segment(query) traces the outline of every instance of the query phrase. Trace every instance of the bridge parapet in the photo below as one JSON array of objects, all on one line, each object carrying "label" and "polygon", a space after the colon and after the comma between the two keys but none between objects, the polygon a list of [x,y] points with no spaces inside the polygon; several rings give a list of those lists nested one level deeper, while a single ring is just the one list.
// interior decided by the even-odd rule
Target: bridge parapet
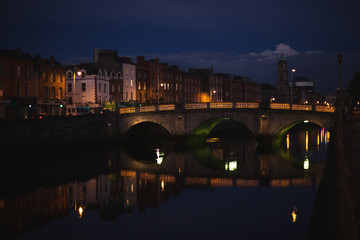
[{"label": "bridge parapet", "polygon": [[164,127],[172,134],[190,134],[199,124],[210,119],[219,118],[227,118],[235,120],[246,126],[249,130],[255,134],[260,134],[271,135],[275,134],[283,128],[293,123],[307,120],[329,129],[332,127],[335,108],[327,106],[318,106],[282,103],[271,103],[267,106],[263,106],[258,103],[234,102],[221,102],[219,103],[191,103],[180,106],[175,106],[175,104],[171,104],[155,106],[146,106],[126,108],[120,109],[120,132],[126,132],[130,127],[143,122],[152,122],[160,125]]},{"label": "bridge parapet", "polygon": [[[212,109],[237,109],[242,108],[247,109],[245,108],[256,109],[261,109],[265,108],[258,103],[250,102],[211,102],[209,103],[189,103],[184,105],[181,110],[189,110]],[[336,108],[331,106],[315,105],[298,104],[280,103],[270,103],[268,108],[273,109],[300,111],[306,111],[325,112],[334,113]],[[165,105],[159,105],[143,106],[135,107],[121,108],[119,111],[120,114],[137,113],[151,112],[162,111],[169,111],[180,110],[174,104],[167,104]]]}]

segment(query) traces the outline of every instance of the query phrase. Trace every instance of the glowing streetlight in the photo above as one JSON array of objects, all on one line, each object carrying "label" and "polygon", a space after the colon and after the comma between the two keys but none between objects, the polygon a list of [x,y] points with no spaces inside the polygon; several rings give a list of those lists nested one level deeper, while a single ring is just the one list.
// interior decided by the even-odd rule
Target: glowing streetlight
[{"label": "glowing streetlight", "polygon": [[76,88],[75,89],[76,82],[75,84],[76,78],[76,74],[79,76],[82,74],[81,71],[76,72],[75,70],[75,66],[74,65],[73,79],[74,83],[73,81],[73,89],[74,87],[73,92],[73,101],[75,106],[75,94]]},{"label": "glowing streetlight", "polygon": [[291,76],[290,91],[291,95],[290,98],[290,102],[292,105],[292,98],[293,92],[292,94],[293,86],[293,81],[292,76],[294,72],[295,74],[296,70],[297,69],[292,69],[291,72]]}]

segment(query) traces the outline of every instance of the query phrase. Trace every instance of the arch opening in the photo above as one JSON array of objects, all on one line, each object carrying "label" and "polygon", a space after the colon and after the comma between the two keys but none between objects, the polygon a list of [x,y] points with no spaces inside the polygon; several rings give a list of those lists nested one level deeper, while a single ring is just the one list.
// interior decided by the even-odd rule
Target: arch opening
[{"label": "arch opening", "polygon": [[[288,125],[278,132],[274,137],[272,143],[272,147],[275,153],[276,153],[283,159],[291,162],[291,164],[304,168],[304,170],[308,170],[310,168],[310,164],[315,165],[322,162],[326,159],[327,153],[327,144],[330,140],[330,132],[323,127],[316,123],[309,121],[298,121]],[[298,145],[295,147],[293,146],[296,141]]]},{"label": "arch opening", "polygon": [[243,124],[235,120],[227,118],[214,118],[203,122],[193,131],[189,138],[188,145],[195,158],[203,165],[212,168],[222,170],[234,170],[235,168],[230,166],[238,166],[238,162],[244,162],[240,159],[244,158],[244,153],[240,150],[244,147],[234,147],[234,142],[236,142],[237,146],[241,146],[251,141],[256,150],[256,139],[254,134]]},{"label": "arch opening", "polygon": [[[149,122],[141,122],[131,127],[124,135],[123,139],[123,143],[124,149],[130,157],[143,162],[155,163],[161,164],[162,160],[172,151],[173,147],[173,138],[169,131],[165,128],[157,123]],[[162,159],[160,163],[159,160],[160,154]]]}]

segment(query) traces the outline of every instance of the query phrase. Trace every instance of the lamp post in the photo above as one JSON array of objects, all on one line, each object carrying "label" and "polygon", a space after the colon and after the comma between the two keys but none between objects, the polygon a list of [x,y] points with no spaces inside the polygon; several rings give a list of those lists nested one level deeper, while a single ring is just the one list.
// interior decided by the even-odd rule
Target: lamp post
[{"label": "lamp post", "polygon": [[211,97],[210,102],[213,102],[213,98],[216,92],[216,90],[211,90],[213,91],[210,91],[211,94],[210,99]]},{"label": "lamp post", "polygon": [[76,72],[75,70],[75,66],[74,65],[73,80],[73,102],[75,106],[75,95],[76,91],[75,93],[76,87],[75,89],[76,82],[75,84],[76,77],[76,73],[79,77],[81,75],[81,71]]},{"label": "lamp post", "polygon": [[292,104],[293,100],[293,77],[292,79],[293,74],[296,70],[297,69],[292,69],[291,71],[291,75],[290,90],[290,95],[291,93],[290,100],[290,104]]},{"label": "lamp post", "polygon": [[338,57],[339,69],[339,106],[342,107],[342,93],[341,95],[342,87],[342,71],[341,67],[342,61],[342,54],[338,54],[337,59]]}]

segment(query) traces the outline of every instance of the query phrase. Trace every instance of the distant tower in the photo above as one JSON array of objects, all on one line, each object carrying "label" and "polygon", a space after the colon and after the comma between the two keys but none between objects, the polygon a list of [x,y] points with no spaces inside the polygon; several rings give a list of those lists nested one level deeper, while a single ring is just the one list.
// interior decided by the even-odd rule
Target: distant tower
[{"label": "distant tower", "polygon": [[277,95],[277,102],[288,102],[289,100],[290,89],[289,86],[288,77],[287,62],[284,56],[285,55],[281,55],[278,62],[277,77],[276,87]]}]

